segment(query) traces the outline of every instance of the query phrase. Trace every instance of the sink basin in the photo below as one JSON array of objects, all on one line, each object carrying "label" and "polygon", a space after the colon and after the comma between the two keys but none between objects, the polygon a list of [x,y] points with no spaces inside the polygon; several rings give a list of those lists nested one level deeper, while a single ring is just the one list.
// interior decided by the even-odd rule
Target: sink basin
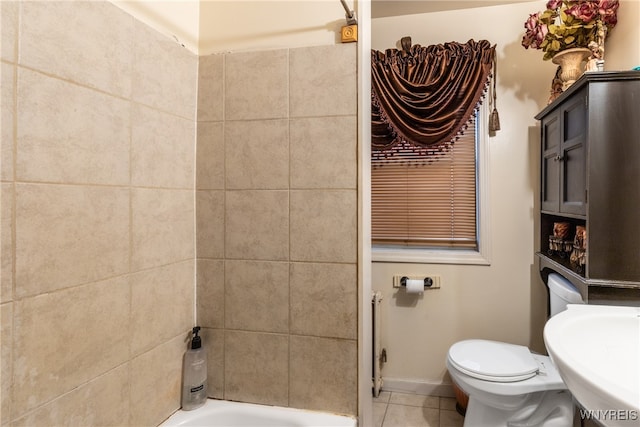
[{"label": "sink basin", "polygon": [[573,395],[589,415],[582,414],[583,418],[591,416],[606,426],[637,426],[640,418],[640,307],[603,306],[599,305],[569,305],[567,310],[556,315],[547,322],[544,329],[544,341],[550,356],[567,386]]}]

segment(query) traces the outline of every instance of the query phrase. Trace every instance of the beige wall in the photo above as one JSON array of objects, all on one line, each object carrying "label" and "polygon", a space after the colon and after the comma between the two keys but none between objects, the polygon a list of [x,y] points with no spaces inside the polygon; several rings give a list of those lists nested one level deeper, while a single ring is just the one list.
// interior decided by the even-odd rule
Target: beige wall
[{"label": "beige wall", "polygon": [[[526,50],[520,45],[524,22],[528,15],[544,7],[544,3],[538,2],[389,18],[374,19],[372,25],[372,48],[379,50],[395,47],[401,37],[410,35],[414,43],[425,45],[447,42],[486,39],[497,45],[498,67],[497,103],[502,130],[488,140],[490,184],[490,208],[492,259],[491,266],[373,263],[373,288],[384,293],[382,341],[388,352],[388,361],[382,372],[388,383],[427,391],[437,389],[441,383],[449,384],[445,363],[448,347],[456,341],[468,338],[494,339],[531,346],[534,350],[543,351],[542,330],[546,314],[546,291],[534,266],[534,233],[538,185],[538,130],[534,115],[545,106],[555,65],[542,61],[542,52]],[[637,2],[623,2],[620,10],[635,8],[635,14],[621,15],[619,27],[614,30],[608,44],[607,69],[630,69],[634,64],[633,53],[638,51],[637,23]],[[425,292],[424,297],[408,298],[391,287],[393,274],[438,275],[442,277],[442,289]],[[631,58],[623,57],[622,51],[632,53]]]},{"label": "beige wall", "polygon": [[194,225],[194,175],[197,57],[108,2],[2,2],[2,284],[0,293],[2,324],[2,388],[1,425],[156,425],[180,406],[181,361],[185,336],[193,321],[195,256]]},{"label": "beige wall", "polygon": [[609,71],[618,70],[628,70],[634,67],[640,66],[640,1],[636,0],[621,0],[618,15],[618,23],[614,29],[610,32],[606,45],[605,58],[605,70]]},{"label": "beige wall", "polygon": [[161,1],[155,0],[111,0],[112,3],[119,7],[138,19],[170,38],[175,40],[194,53],[198,53],[199,34],[200,30],[199,24],[200,14],[200,0]]},{"label": "beige wall", "polygon": [[[345,12],[339,0],[305,0],[303,1],[202,1],[200,7],[199,54],[204,55],[219,52],[287,48],[334,44],[339,43],[341,27],[345,25]],[[353,10],[355,1],[351,0],[348,3]]]},{"label": "beige wall", "polygon": [[[345,12],[339,0],[271,1],[249,1],[227,0],[205,1],[192,0],[174,1],[141,0],[131,1],[113,0],[114,4],[166,35],[177,40],[191,51],[200,55],[232,51],[261,50],[334,44],[339,43],[340,29],[345,23]],[[350,8],[355,9],[355,1],[349,1]]]},{"label": "beige wall", "polygon": [[198,316],[209,349],[210,395],[217,398],[353,414],[357,414],[357,171],[356,44],[202,56],[200,60],[198,116],[197,199]]}]

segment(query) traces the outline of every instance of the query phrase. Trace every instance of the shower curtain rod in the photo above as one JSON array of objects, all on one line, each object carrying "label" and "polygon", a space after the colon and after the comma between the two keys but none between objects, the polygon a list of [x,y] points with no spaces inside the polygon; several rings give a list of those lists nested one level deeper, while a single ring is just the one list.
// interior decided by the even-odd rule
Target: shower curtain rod
[{"label": "shower curtain rod", "polygon": [[357,24],[357,20],[354,11],[349,9],[349,8],[345,0],[340,0],[341,3],[346,13],[347,26],[348,25],[353,25]]}]

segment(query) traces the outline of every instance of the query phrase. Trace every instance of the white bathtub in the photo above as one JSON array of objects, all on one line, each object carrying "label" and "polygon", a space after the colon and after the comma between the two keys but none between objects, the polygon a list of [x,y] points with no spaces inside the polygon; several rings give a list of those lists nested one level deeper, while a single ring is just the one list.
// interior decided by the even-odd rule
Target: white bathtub
[{"label": "white bathtub", "polygon": [[179,410],[159,426],[161,427],[194,426],[201,427],[264,427],[268,426],[287,427],[356,427],[357,423],[355,418],[328,413],[254,404],[208,399],[204,406],[191,411]]}]

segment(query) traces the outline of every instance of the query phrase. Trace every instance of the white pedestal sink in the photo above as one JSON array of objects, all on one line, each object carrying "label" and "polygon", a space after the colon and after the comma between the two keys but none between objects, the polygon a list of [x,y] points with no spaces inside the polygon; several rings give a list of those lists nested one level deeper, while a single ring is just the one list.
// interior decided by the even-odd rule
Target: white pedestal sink
[{"label": "white pedestal sink", "polygon": [[640,307],[603,306],[599,305],[569,305],[567,310],[549,319],[544,328],[544,338],[546,347],[563,380],[575,398],[585,410],[580,415],[584,418],[591,418],[608,427],[640,427]]}]

